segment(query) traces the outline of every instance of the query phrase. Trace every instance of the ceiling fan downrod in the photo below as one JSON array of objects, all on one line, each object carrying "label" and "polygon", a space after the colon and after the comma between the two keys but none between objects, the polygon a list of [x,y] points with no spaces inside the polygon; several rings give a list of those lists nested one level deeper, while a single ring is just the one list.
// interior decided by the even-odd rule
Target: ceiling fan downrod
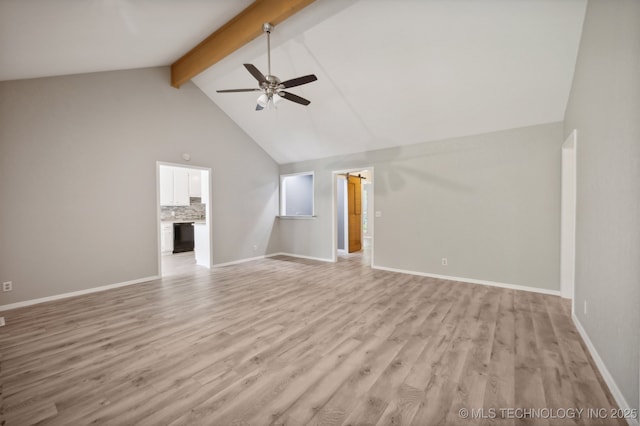
[{"label": "ceiling fan downrod", "polygon": [[263,26],[263,31],[266,33],[267,37],[268,66],[268,75],[271,75],[271,68],[270,47],[270,34],[273,29],[274,28],[272,24],[268,23],[264,23]]}]

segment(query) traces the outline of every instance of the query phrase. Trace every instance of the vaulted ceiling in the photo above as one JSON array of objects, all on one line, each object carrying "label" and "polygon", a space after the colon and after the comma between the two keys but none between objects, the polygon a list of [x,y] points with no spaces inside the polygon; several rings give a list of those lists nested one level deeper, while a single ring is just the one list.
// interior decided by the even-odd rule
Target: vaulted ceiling
[{"label": "vaulted ceiling", "polygon": [[252,0],[37,0],[0,0],[0,81],[7,80],[169,65],[185,53],[213,31],[227,22],[252,2]]},{"label": "vaulted ceiling", "polygon": [[[194,78],[193,82],[279,163],[286,163],[564,120],[587,0],[318,0],[276,27],[272,34],[272,73],[283,80],[314,72],[318,81],[289,90],[312,101],[307,107],[284,101],[274,110],[254,111],[257,93],[218,94],[217,89],[256,87],[256,82],[241,64],[250,62],[266,73],[266,38],[259,37]],[[209,1],[197,0],[1,0],[0,5],[0,80],[163,65],[168,65],[252,2],[248,0]]]}]

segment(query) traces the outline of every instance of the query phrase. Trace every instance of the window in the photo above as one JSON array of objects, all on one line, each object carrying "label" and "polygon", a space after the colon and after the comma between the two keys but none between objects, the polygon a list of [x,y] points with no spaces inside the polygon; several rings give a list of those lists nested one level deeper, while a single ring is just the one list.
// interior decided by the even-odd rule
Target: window
[{"label": "window", "polygon": [[314,216],[314,176],[313,172],[305,172],[301,173],[288,175],[281,175],[280,188],[280,216]]}]

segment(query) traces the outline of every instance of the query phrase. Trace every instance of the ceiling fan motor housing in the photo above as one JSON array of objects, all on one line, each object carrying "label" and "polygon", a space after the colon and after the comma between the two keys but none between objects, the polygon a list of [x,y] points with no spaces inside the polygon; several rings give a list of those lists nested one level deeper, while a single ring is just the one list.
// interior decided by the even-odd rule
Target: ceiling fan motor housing
[{"label": "ceiling fan motor housing", "polygon": [[281,81],[276,76],[270,75],[265,76],[266,81],[261,83],[260,86],[263,91],[269,95],[275,94],[277,90],[282,89],[280,86]]}]

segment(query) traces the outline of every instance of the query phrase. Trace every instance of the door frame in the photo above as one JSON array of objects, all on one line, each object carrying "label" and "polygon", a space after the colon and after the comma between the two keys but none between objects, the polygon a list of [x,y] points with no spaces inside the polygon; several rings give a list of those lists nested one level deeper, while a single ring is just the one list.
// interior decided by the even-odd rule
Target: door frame
[{"label": "door frame", "polygon": [[158,276],[162,277],[162,252],[161,241],[162,225],[161,221],[160,178],[160,166],[167,166],[206,171],[208,175],[208,197],[209,201],[205,206],[205,225],[208,229],[209,245],[209,269],[213,264],[213,245],[211,213],[212,187],[212,173],[211,168],[207,167],[160,161],[156,161],[156,218],[157,254]]},{"label": "door frame", "polygon": [[[343,215],[342,219],[344,223],[343,235],[344,243],[344,249],[339,249],[337,246],[337,240],[336,245],[337,253],[345,255],[348,254],[348,248],[349,244],[348,239],[348,233],[349,229],[348,220],[348,208],[347,204],[348,200],[348,188],[347,179],[339,174],[336,174],[336,191],[338,187],[341,183],[345,185],[343,191],[344,191],[342,203],[344,203],[343,209],[344,207]],[[336,208],[337,208],[341,201],[338,196],[338,192],[336,192],[336,200],[337,203]],[[337,223],[339,222],[336,222],[336,237],[338,232]],[[338,220],[338,215],[336,215],[336,220]]]},{"label": "door frame", "polygon": [[341,174],[357,172],[365,170],[370,171],[371,177],[371,185],[370,197],[368,200],[367,212],[368,225],[371,231],[371,265],[375,264],[374,263],[375,239],[374,218],[375,215],[370,215],[374,210],[375,194],[375,179],[374,166],[362,166],[357,168],[353,167],[348,169],[336,170],[332,171],[332,255],[331,260],[336,263],[338,257],[337,238],[337,220],[338,212],[337,193],[338,175]]},{"label": "door frame", "polygon": [[575,265],[576,243],[577,185],[577,130],[574,128],[562,145],[561,153],[562,157],[561,178],[561,233],[560,256],[560,291],[562,298],[572,299],[572,311],[574,310],[575,290]]}]

